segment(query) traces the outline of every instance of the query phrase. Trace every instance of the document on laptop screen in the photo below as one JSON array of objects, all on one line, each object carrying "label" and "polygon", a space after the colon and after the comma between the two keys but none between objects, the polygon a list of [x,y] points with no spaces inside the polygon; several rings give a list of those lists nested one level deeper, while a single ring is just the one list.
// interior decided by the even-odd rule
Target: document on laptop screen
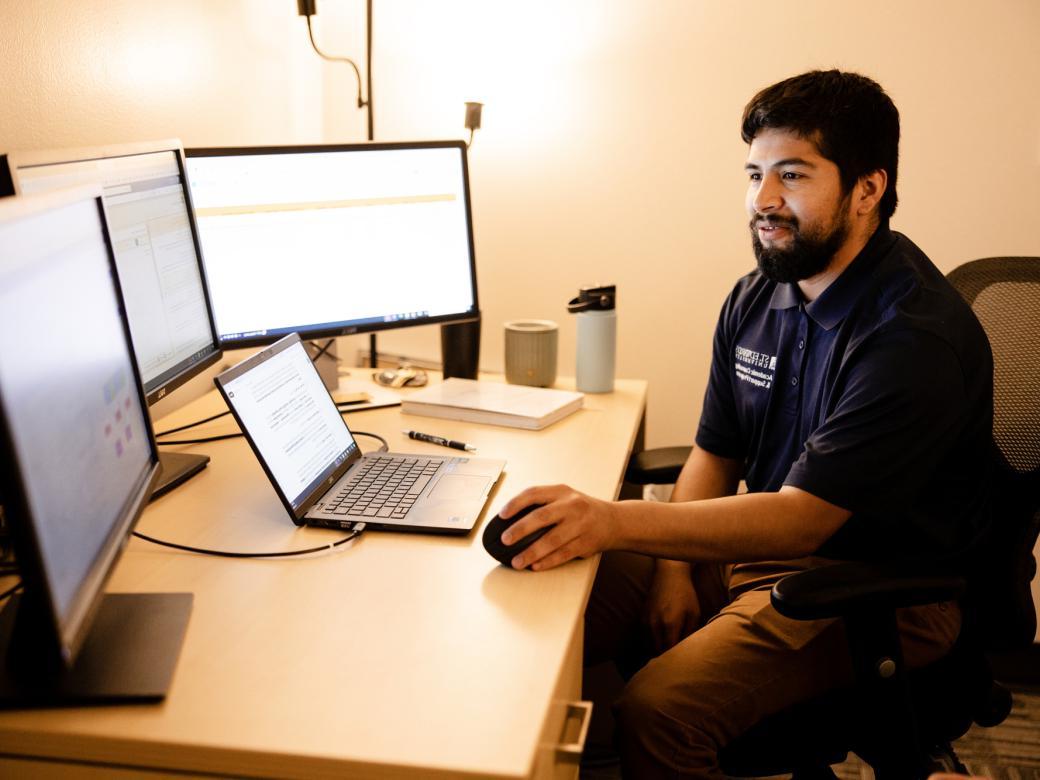
[{"label": "document on laptop screen", "polygon": [[329,472],[349,457],[357,446],[301,343],[295,343],[225,384],[225,391],[274,479],[295,508]]}]

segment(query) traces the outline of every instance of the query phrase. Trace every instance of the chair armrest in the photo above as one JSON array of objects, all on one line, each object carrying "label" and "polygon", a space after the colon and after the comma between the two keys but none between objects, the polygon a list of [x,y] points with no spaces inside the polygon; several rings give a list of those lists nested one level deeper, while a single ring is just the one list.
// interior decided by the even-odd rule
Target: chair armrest
[{"label": "chair armrest", "polygon": [[771,596],[772,605],[781,615],[798,620],[807,620],[836,617],[869,610],[890,610],[957,599],[965,592],[966,583],[965,577],[938,571],[929,571],[921,561],[883,564],[855,562],[833,564],[789,575],[775,584]]},{"label": "chair armrest", "polygon": [[659,484],[663,485],[675,483],[692,449],[690,446],[676,446],[647,449],[635,454],[631,459],[626,470],[625,481],[636,485]]}]

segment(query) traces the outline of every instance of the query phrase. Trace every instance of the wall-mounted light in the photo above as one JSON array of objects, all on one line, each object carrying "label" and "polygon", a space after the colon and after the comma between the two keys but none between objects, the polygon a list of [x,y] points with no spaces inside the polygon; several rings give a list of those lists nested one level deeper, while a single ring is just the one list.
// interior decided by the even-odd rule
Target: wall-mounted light
[{"label": "wall-mounted light", "polygon": [[472,145],[475,131],[481,128],[481,119],[482,109],[484,104],[480,102],[466,102],[464,126],[470,131],[470,136],[467,144],[467,148]]}]

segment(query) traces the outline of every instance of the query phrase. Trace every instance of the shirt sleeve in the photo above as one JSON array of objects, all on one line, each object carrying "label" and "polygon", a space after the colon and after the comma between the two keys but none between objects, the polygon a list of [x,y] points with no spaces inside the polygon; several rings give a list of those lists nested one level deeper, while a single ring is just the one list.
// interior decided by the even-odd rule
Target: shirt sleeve
[{"label": "shirt sleeve", "polygon": [[833,411],[810,436],[803,451],[783,481],[856,514],[879,514],[898,506],[915,503],[922,486],[929,485],[946,452],[956,442],[970,414],[962,367],[952,348],[936,335],[906,331],[876,335],[859,349],[859,357],[851,357],[845,387]]},{"label": "shirt sleeve", "polygon": [[733,291],[724,304],[715,330],[710,373],[695,441],[698,447],[720,457],[744,460],[747,454],[747,444],[740,428],[732,382],[732,357],[733,353],[732,334],[735,318],[733,310],[737,290]]}]

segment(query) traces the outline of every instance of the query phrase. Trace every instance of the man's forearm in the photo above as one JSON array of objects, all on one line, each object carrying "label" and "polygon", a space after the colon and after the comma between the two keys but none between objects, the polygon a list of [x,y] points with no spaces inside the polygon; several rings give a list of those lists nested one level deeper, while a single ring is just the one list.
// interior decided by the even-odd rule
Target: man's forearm
[{"label": "man's forearm", "polygon": [[784,560],[810,555],[848,519],[849,512],[798,489],[785,487],[780,492],[737,495],[681,503],[621,502],[614,505],[614,538],[612,546],[660,558],[684,561],[702,561],[741,562],[763,560]]}]

